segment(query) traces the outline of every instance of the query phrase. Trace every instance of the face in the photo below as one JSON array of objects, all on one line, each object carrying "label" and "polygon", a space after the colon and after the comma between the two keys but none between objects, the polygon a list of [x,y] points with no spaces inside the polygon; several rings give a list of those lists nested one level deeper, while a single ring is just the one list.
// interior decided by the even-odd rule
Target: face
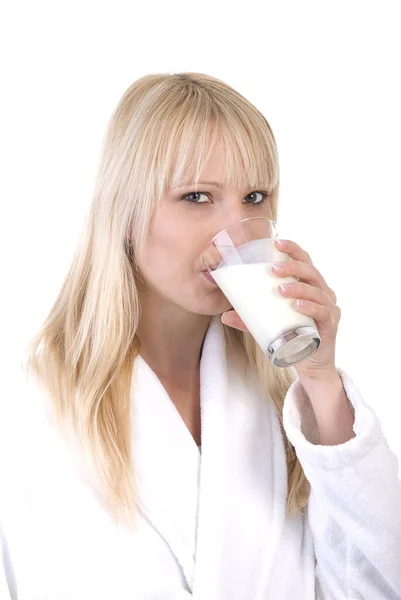
[{"label": "face", "polygon": [[213,182],[218,183],[223,180],[223,158],[220,145],[217,145],[200,175],[197,193],[194,185],[167,190],[163,195],[160,206],[151,222],[142,260],[139,265],[145,281],[145,294],[156,294],[161,304],[168,303],[181,307],[184,311],[201,315],[217,315],[229,309],[231,305],[218,286],[207,279],[204,273],[205,267],[202,261],[202,253],[208,243],[218,232],[234,222],[244,218],[260,216],[273,219],[269,198],[264,196],[265,189],[230,189],[200,182]]}]

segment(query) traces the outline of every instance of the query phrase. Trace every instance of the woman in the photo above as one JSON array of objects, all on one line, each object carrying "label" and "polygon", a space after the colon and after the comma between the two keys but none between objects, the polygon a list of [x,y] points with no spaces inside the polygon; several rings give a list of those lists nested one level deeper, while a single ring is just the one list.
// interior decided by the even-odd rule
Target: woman
[{"label": "woman", "polygon": [[254,106],[224,82],[201,73],[150,74],[131,84],[118,104],[107,130],[93,201],[73,263],[50,314],[30,345],[24,385],[15,399],[21,416],[4,426],[13,432],[1,456],[0,524],[3,553],[0,598],[18,600],[116,598],[227,600],[379,598],[401,598],[401,487],[396,456],[390,451],[375,412],[366,404],[350,377],[335,365],[335,344],[340,313],[335,296],[305,250],[291,240],[279,248],[292,258],[276,276],[294,275],[299,281],[282,295],[310,301],[298,310],[315,318],[322,342],[315,355],[291,368],[275,368],[261,351],[221,291],[203,276],[202,250],[215,233],[240,218],[263,216],[277,221],[279,171],[276,143],[268,122]]}]

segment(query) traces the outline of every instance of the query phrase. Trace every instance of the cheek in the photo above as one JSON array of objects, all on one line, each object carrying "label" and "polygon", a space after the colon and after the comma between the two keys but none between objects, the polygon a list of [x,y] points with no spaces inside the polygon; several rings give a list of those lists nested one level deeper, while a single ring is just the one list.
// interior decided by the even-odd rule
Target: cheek
[{"label": "cheek", "polygon": [[173,224],[161,221],[155,224],[151,231],[146,243],[141,268],[146,278],[154,282],[175,279],[185,275],[191,268],[193,263],[194,245],[189,230],[181,230],[177,223]]}]

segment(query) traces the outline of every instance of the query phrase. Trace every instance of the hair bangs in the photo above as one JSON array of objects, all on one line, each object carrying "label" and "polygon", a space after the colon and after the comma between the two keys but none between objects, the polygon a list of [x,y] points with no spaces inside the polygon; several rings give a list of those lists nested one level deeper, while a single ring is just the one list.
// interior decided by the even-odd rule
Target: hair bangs
[{"label": "hair bangs", "polygon": [[221,144],[225,159],[223,179],[218,182],[223,186],[235,189],[264,187],[269,193],[277,186],[279,179],[278,158],[272,142],[270,129],[266,126],[261,128],[259,123],[247,120],[236,113],[228,114],[226,108],[224,116],[218,111],[210,112],[207,119],[204,114],[192,113],[173,130],[164,130],[166,143],[162,153],[163,159],[159,164],[159,200],[163,190],[192,185],[197,186],[200,176],[216,144]]}]

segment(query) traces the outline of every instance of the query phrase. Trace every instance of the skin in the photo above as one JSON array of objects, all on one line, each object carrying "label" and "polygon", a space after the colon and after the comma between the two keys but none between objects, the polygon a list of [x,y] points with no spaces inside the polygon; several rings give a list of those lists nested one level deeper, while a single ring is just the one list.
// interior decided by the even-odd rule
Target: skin
[{"label": "skin", "polygon": [[[190,385],[199,368],[202,344],[211,316],[221,314],[232,307],[218,287],[210,284],[201,273],[205,268],[201,260],[203,250],[213,236],[228,225],[240,219],[255,216],[262,216],[273,219],[269,199],[264,202],[262,194],[253,192],[266,191],[262,188],[231,189],[199,184],[197,194],[195,185],[167,190],[163,195],[160,207],[152,221],[144,253],[145,260],[139,264],[146,283],[139,286],[140,299],[143,310],[138,334],[141,344],[141,354],[154,370],[166,379],[183,387]],[[223,158],[220,145],[216,145],[215,149],[200,175],[199,181],[221,181],[223,177]],[[191,194],[188,200],[180,199],[184,194]],[[210,193],[209,198],[203,192]]]},{"label": "skin", "polygon": [[[166,190],[162,198],[161,203],[151,223],[143,255],[146,259],[138,263],[145,282],[138,282],[139,295],[142,309],[141,321],[137,332],[141,345],[141,355],[160,379],[197,443],[200,444],[200,362],[202,345],[211,317],[229,310],[231,305],[218,286],[211,285],[202,272],[206,268],[201,260],[203,251],[214,235],[227,226],[243,218],[261,216],[273,219],[268,196],[262,203],[264,188],[231,189],[208,184],[199,184],[198,189],[193,185]],[[224,173],[222,148],[218,143],[199,177],[199,182],[210,181],[221,183]],[[189,193],[189,199],[181,199]]]},{"label": "skin", "polygon": [[[138,284],[142,312],[138,335],[141,345],[141,355],[160,379],[197,443],[201,441],[200,402],[200,361],[203,342],[211,316],[224,313],[223,320],[226,325],[246,331],[245,325],[218,287],[210,284],[203,274],[204,266],[201,259],[204,248],[217,232],[243,218],[261,216],[273,219],[268,196],[263,203],[263,188],[231,189],[209,184],[200,183],[198,189],[193,186],[167,190],[151,223],[144,253],[146,260],[139,264],[144,280]],[[310,400],[316,416],[322,444],[340,444],[356,436],[353,431],[354,416],[335,365],[335,346],[341,311],[337,305],[336,295],[316,268],[307,252],[290,239],[281,246],[276,239],[277,248],[293,259],[284,263],[284,269],[275,273],[279,277],[294,276],[298,281],[280,291],[283,296],[307,300],[309,305],[296,307],[300,312],[310,315],[315,321],[321,340],[319,348],[310,358],[294,365],[300,380]],[[198,180],[219,182],[224,179],[222,148],[217,144]]]}]

